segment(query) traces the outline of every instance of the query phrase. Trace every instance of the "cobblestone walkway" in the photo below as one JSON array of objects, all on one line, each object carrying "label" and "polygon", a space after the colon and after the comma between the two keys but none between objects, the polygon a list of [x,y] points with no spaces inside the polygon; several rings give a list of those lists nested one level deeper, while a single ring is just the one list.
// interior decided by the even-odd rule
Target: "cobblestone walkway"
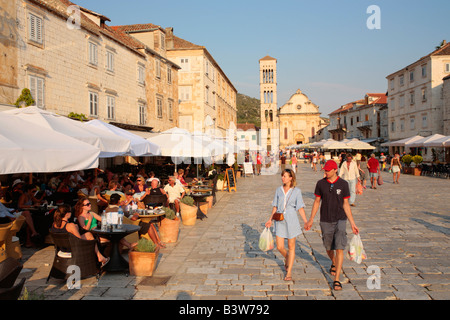
[{"label": "cobblestone walkway", "polygon": [[[159,261],[153,277],[135,277],[122,274],[104,274],[98,282],[93,278],[83,280],[81,289],[68,290],[63,282],[52,279],[45,283],[53,258],[53,246],[38,251],[25,249],[23,276],[27,277],[25,288],[35,296],[43,295],[44,299],[151,299],[174,300],[226,299],[253,300],[271,299],[275,300],[298,299],[363,300],[367,299],[386,300],[396,299],[413,300],[450,299],[450,258],[448,254],[450,243],[450,215],[448,207],[450,200],[450,181],[437,178],[402,175],[399,185],[393,184],[391,175],[386,172],[383,176],[385,183],[376,190],[366,189],[363,195],[357,196],[356,205],[352,210],[369,258],[359,265],[345,258],[342,281],[344,290],[338,292],[331,290],[332,279],[328,272],[330,262],[322,245],[317,217],[312,229],[297,237],[296,258],[291,281],[284,281],[283,259],[276,250],[265,253],[258,249],[259,236],[270,213],[274,190],[282,183],[279,175],[265,175],[237,179],[237,192],[219,192],[219,200],[203,221],[197,220],[195,226],[181,226],[179,240],[161,251]],[[301,189],[306,206],[305,210],[309,218],[314,197],[315,182],[323,176],[321,172],[314,173],[306,164],[299,164],[298,185]],[[368,274],[368,266],[379,273],[379,288],[369,289],[367,282],[372,273]],[[348,224],[349,241],[353,235]]]}]

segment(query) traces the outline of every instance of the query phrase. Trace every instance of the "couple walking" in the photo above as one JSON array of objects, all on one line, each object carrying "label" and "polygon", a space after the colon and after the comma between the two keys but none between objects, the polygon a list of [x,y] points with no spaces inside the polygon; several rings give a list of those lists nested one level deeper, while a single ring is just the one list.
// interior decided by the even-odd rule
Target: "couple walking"
[{"label": "couple walking", "polygon": [[[335,161],[330,160],[324,165],[325,177],[317,182],[314,193],[316,197],[312,209],[310,219],[307,221],[301,190],[296,187],[296,174],[289,169],[283,170],[281,174],[283,186],[277,188],[272,204],[272,213],[265,226],[270,228],[274,222],[274,232],[276,236],[276,246],[285,259],[286,276],[284,280],[288,281],[292,280],[292,270],[295,258],[295,245],[296,237],[302,232],[297,213],[298,211],[304,223],[304,227],[306,231],[311,229],[315,215],[320,207],[320,224],[324,246],[331,261],[330,273],[335,277],[333,284],[333,290],[341,290],[342,286],[339,280],[344,258],[344,251],[347,244],[346,221],[349,220],[354,234],[358,235],[359,231],[354,222],[349,203],[350,193],[348,183],[337,175],[338,168]],[[276,212],[283,213],[284,220],[275,222],[272,218]],[[284,240],[288,238],[288,249],[285,248]]]}]

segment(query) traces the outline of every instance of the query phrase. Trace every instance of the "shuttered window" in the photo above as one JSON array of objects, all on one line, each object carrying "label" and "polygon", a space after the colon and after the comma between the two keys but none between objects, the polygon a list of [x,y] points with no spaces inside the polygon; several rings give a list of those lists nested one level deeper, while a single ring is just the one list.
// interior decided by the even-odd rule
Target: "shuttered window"
[{"label": "shuttered window", "polygon": [[43,19],[31,13],[29,13],[29,40],[41,44],[43,44]]},{"label": "shuttered window", "polygon": [[29,84],[30,90],[32,97],[35,101],[35,105],[40,108],[44,108],[44,85],[45,83],[43,78],[29,75]]}]

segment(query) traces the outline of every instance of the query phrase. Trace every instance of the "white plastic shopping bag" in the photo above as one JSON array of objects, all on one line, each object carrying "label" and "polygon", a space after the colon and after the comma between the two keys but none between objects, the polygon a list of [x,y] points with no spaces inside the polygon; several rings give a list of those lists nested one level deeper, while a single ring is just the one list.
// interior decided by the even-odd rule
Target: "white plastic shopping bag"
[{"label": "white plastic shopping bag", "polygon": [[347,256],[349,260],[354,261],[358,264],[360,264],[363,260],[367,258],[361,239],[359,233],[358,235],[354,235],[350,243],[350,245],[348,251]]},{"label": "white plastic shopping bag", "polygon": [[273,249],[274,247],[274,242],[272,234],[269,228],[266,227],[262,233],[261,233],[259,241],[259,248],[263,251],[268,251]]}]

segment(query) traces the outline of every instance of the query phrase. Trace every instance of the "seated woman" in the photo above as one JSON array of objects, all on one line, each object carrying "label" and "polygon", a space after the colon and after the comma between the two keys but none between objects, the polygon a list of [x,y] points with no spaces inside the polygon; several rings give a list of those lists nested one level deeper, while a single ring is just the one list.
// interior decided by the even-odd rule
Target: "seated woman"
[{"label": "seated woman", "polygon": [[[54,214],[54,221],[50,230],[55,233],[70,233],[74,235],[78,238],[86,240],[95,240],[94,236],[90,232],[86,232],[81,235],[77,225],[73,223],[69,222],[72,213],[69,205],[60,205]],[[103,268],[109,261],[109,258],[104,257],[100,252],[96,243],[95,248],[95,252],[97,256],[98,260],[102,265]]]},{"label": "seated woman", "polygon": [[29,237],[27,237],[26,247],[30,247],[34,244],[30,241],[37,242],[41,241],[41,235],[37,231],[30,210],[35,208],[40,205],[40,201],[34,197],[35,193],[37,192],[37,188],[34,185],[30,184],[23,187],[23,193],[20,195],[17,206],[17,211],[21,212],[21,214],[25,217],[26,221],[28,227],[30,232]]},{"label": "seated woman", "polygon": [[187,186],[187,184],[184,178],[184,171],[183,169],[179,169],[178,172],[178,179],[183,186]]},{"label": "seated woman", "polygon": [[[119,208],[119,204],[121,197],[119,194],[115,193],[110,196],[110,200],[109,205],[105,210],[106,213],[111,212],[118,212]],[[133,247],[137,245],[137,243],[132,244],[129,242],[124,238],[122,238],[119,243],[131,250]]]},{"label": "seated woman", "polygon": [[97,204],[100,211],[103,211],[108,205],[108,201],[103,197],[101,193],[103,190],[104,185],[104,181],[103,178],[97,178],[94,183],[90,192],[90,196],[96,197],[97,199]]}]

